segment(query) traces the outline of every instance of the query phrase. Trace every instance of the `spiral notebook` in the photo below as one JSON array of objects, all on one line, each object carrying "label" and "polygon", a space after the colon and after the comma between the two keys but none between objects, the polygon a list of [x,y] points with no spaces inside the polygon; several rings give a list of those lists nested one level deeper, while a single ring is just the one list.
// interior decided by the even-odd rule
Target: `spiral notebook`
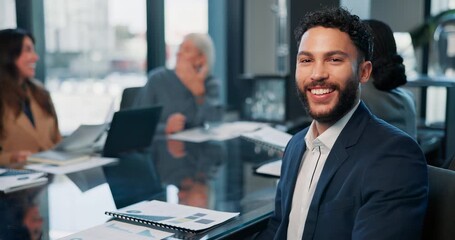
[{"label": "spiral notebook", "polygon": [[242,133],[241,136],[242,137],[246,139],[265,146],[281,151],[285,151],[284,150],[287,144],[292,137],[292,135],[274,128],[267,126],[265,126],[255,131],[251,132]]},{"label": "spiral notebook", "polygon": [[197,232],[202,231],[223,223],[239,215],[239,213],[225,212],[206,209],[170,203],[154,200],[150,201],[143,201],[115,211],[106,211],[105,214],[112,216],[116,218],[126,220],[130,222],[157,226],[172,229],[188,232]]}]

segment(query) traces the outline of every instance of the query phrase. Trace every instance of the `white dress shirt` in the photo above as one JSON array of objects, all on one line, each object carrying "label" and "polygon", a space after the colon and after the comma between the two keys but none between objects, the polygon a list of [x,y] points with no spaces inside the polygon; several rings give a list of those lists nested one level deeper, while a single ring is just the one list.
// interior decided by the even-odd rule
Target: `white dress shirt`
[{"label": "white dress shirt", "polygon": [[314,120],[310,125],[309,130],[305,136],[306,150],[303,156],[294,191],[291,210],[289,218],[288,233],[288,239],[302,239],[303,233],[308,212],[316,187],[327,158],[337,138],[357,108],[360,102],[337,122],[320,135],[316,136],[317,131]]}]

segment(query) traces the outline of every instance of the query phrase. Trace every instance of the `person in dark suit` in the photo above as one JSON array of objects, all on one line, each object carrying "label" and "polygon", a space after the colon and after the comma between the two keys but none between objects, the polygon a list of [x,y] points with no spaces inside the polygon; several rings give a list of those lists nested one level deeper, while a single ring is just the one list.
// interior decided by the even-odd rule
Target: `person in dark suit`
[{"label": "person in dark suit", "polygon": [[309,127],[294,135],[288,144],[284,153],[280,179],[277,190],[274,211],[266,229],[257,235],[259,239],[420,239],[421,231],[428,200],[428,189],[427,168],[424,156],[417,143],[407,134],[373,115],[360,100],[360,84],[368,81],[372,70],[372,39],[370,31],[359,18],[342,8],[332,8],[308,13],[303,19],[295,32],[299,47],[297,56],[296,81],[298,93],[306,110],[313,120]]}]

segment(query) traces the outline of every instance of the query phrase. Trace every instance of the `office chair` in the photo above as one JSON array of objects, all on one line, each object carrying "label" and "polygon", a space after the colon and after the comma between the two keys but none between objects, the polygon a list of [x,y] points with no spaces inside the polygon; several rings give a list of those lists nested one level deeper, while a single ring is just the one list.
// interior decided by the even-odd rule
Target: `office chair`
[{"label": "office chair", "polygon": [[432,166],[428,166],[429,180],[429,201],[423,229],[423,240],[451,240],[455,239],[455,171]]},{"label": "office chair", "polygon": [[446,168],[452,170],[454,170],[455,172],[455,153],[447,162]]},{"label": "office chair", "polygon": [[121,100],[120,105],[120,110],[131,108],[134,103],[136,97],[138,93],[142,87],[131,87],[129,88],[125,88],[123,91]]}]

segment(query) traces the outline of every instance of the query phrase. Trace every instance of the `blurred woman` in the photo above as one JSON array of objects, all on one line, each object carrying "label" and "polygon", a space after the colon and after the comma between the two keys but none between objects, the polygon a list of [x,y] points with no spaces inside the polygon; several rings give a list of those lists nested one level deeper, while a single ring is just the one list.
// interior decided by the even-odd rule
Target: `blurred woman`
[{"label": "blurred woman", "polygon": [[399,86],[407,84],[407,78],[405,72],[405,67],[403,63],[403,58],[397,54],[397,49],[392,29],[386,24],[377,20],[364,20],[365,23],[370,26],[374,40],[374,45],[372,61],[373,66],[371,78],[367,83],[362,86],[361,98],[371,111],[380,118],[393,125],[399,128],[416,139],[417,132],[416,115],[416,108],[414,98],[411,92]]},{"label": "blurred woman", "polygon": [[32,35],[24,30],[20,29],[5,29],[0,31],[0,133],[0,165],[6,165],[24,162],[31,153],[46,150],[52,147],[61,140],[61,136],[59,132],[56,114],[49,92],[45,90],[43,85],[38,81],[34,79],[36,63],[39,58],[35,50],[34,45],[35,41]]}]

